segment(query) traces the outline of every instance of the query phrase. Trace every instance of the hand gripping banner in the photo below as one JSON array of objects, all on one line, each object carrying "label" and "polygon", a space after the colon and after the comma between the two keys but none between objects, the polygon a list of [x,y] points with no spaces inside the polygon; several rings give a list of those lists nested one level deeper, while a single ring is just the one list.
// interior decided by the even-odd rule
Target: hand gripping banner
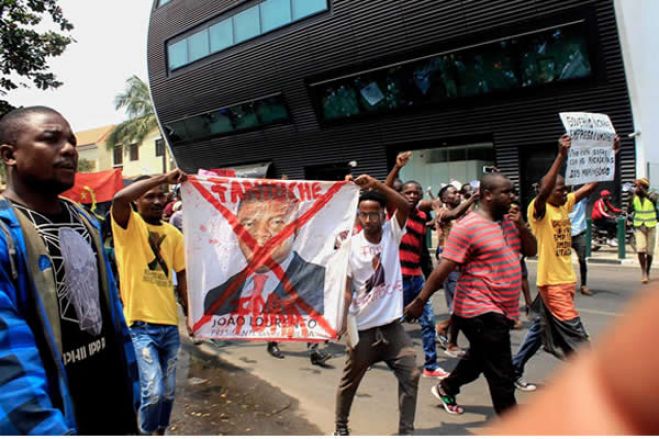
[{"label": "hand gripping banner", "polygon": [[353,182],[332,182],[253,179],[191,176],[181,189],[184,205],[183,231],[185,236],[190,315],[190,323],[196,336],[203,338],[284,340],[292,339],[310,341],[335,338],[342,314],[343,295],[345,287],[349,246],[340,244],[350,235],[355,219],[359,189]]}]

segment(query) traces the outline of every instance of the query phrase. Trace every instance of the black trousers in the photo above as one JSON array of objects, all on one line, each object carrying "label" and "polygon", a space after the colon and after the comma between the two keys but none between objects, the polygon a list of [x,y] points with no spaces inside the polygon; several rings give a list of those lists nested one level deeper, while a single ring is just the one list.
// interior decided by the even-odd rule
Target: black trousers
[{"label": "black trousers", "polygon": [[586,241],[586,231],[572,237],[572,242],[571,246],[575,251],[578,257],[580,272],[581,286],[587,285],[587,269],[586,252],[587,248]]},{"label": "black trousers", "polygon": [[514,381],[515,374],[512,362],[510,335],[510,330],[515,323],[501,314],[491,312],[471,318],[465,318],[453,315],[458,321],[461,329],[469,341],[470,345],[468,354],[462,358],[450,375],[441,382],[443,388],[449,395],[457,395],[462,385],[467,384],[475,380],[483,373],[488,383],[494,409],[498,415],[516,405]]}]

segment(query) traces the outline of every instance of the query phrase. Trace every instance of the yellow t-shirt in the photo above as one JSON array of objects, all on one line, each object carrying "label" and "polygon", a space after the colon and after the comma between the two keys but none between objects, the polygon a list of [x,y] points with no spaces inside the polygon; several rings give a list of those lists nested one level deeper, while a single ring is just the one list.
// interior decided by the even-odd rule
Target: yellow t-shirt
[{"label": "yellow t-shirt", "polygon": [[[178,314],[172,274],[185,269],[185,256],[183,236],[180,231],[170,224],[153,225],[146,223],[138,213],[132,211],[127,228],[123,229],[112,217],[112,227],[120,286],[120,291],[126,321],[130,327],[136,320],[148,323],[178,325]],[[156,257],[156,250],[160,257]]]},{"label": "yellow t-shirt", "polygon": [[576,276],[572,265],[571,250],[571,224],[568,214],[574,207],[576,198],[574,193],[569,193],[565,204],[557,207],[547,203],[545,216],[538,221],[535,217],[535,199],[533,199],[528,207],[527,214],[531,229],[537,240],[538,252],[537,281],[538,286],[556,285],[570,283],[576,283]]}]

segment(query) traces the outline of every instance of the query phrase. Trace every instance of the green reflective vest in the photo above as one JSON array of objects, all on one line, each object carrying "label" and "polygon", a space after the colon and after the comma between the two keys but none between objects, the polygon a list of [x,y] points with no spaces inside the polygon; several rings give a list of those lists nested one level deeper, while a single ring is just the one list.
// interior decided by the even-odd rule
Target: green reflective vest
[{"label": "green reflective vest", "polygon": [[633,197],[634,218],[633,225],[635,228],[644,225],[647,227],[655,227],[657,224],[657,215],[654,203],[647,197],[642,199],[636,195]]}]

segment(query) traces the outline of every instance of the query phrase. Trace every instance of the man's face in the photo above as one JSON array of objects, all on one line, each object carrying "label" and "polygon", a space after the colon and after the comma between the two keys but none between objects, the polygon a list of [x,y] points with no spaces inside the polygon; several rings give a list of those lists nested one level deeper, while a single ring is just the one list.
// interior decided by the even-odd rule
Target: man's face
[{"label": "man's face", "polygon": [[5,162],[11,167],[13,176],[28,186],[41,191],[58,194],[69,189],[74,185],[78,159],[78,153],[76,149],[77,140],[68,123],[60,114],[52,112],[26,114],[22,122],[22,128],[16,138],[15,145],[11,145],[13,153],[11,158],[4,157]]},{"label": "man's face", "polygon": [[647,189],[644,185],[638,184],[636,187],[635,191],[636,195],[640,196],[644,196],[643,197],[647,195]]},{"label": "man's face", "polygon": [[564,205],[567,201],[568,189],[566,185],[565,186],[565,181],[563,177],[559,176],[556,181],[556,184],[548,200],[548,202],[554,206],[560,206]]},{"label": "man's face", "polygon": [[444,192],[442,196],[442,202],[452,207],[457,207],[460,203],[460,197],[459,193],[455,187],[449,186]]},{"label": "man's face", "polygon": [[379,233],[385,220],[384,210],[378,202],[373,200],[364,200],[358,204],[358,219],[360,224],[367,234],[372,234]]},{"label": "man's face", "polygon": [[[263,246],[280,232],[292,221],[295,210],[295,205],[284,201],[276,200],[268,200],[266,201],[256,200],[244,202],[238,210],[237,217],[240,223],[253,238],[259,246]],[[296,234],[293,235],[281,243],[274,251],[271,256],[278,263],[283,261],[291,252]],[[246,243],[239,239],[239,246],[248,263],[250,263],[254,252]],[[270,270],[266,265],[257,267],[256,272],[264,272]]]},{"label": "man's face", "polygon": [[497,181],[497,183],[492,190],[485,195],[485,199],[491,206],[492,212],[496,220],[497,219],[502,219],[509,211],[512,203],[515,201],[516,197],[513,184],[508,178],[500,177]]},{"label": "man's face", "polygon": [[163,216],[164,208],[167,203],[167,193],[164,186],[159,186],[148,191],[136,200],[137,209],[139,214],[147,221],[156,222],[161,220]]},{"label": "man's face", "polygon": [[402,194],[409,203],[411,207],[415,207],[418,203],[423,197],[422,189],[419,185],[412,183],[402,186]]}]

